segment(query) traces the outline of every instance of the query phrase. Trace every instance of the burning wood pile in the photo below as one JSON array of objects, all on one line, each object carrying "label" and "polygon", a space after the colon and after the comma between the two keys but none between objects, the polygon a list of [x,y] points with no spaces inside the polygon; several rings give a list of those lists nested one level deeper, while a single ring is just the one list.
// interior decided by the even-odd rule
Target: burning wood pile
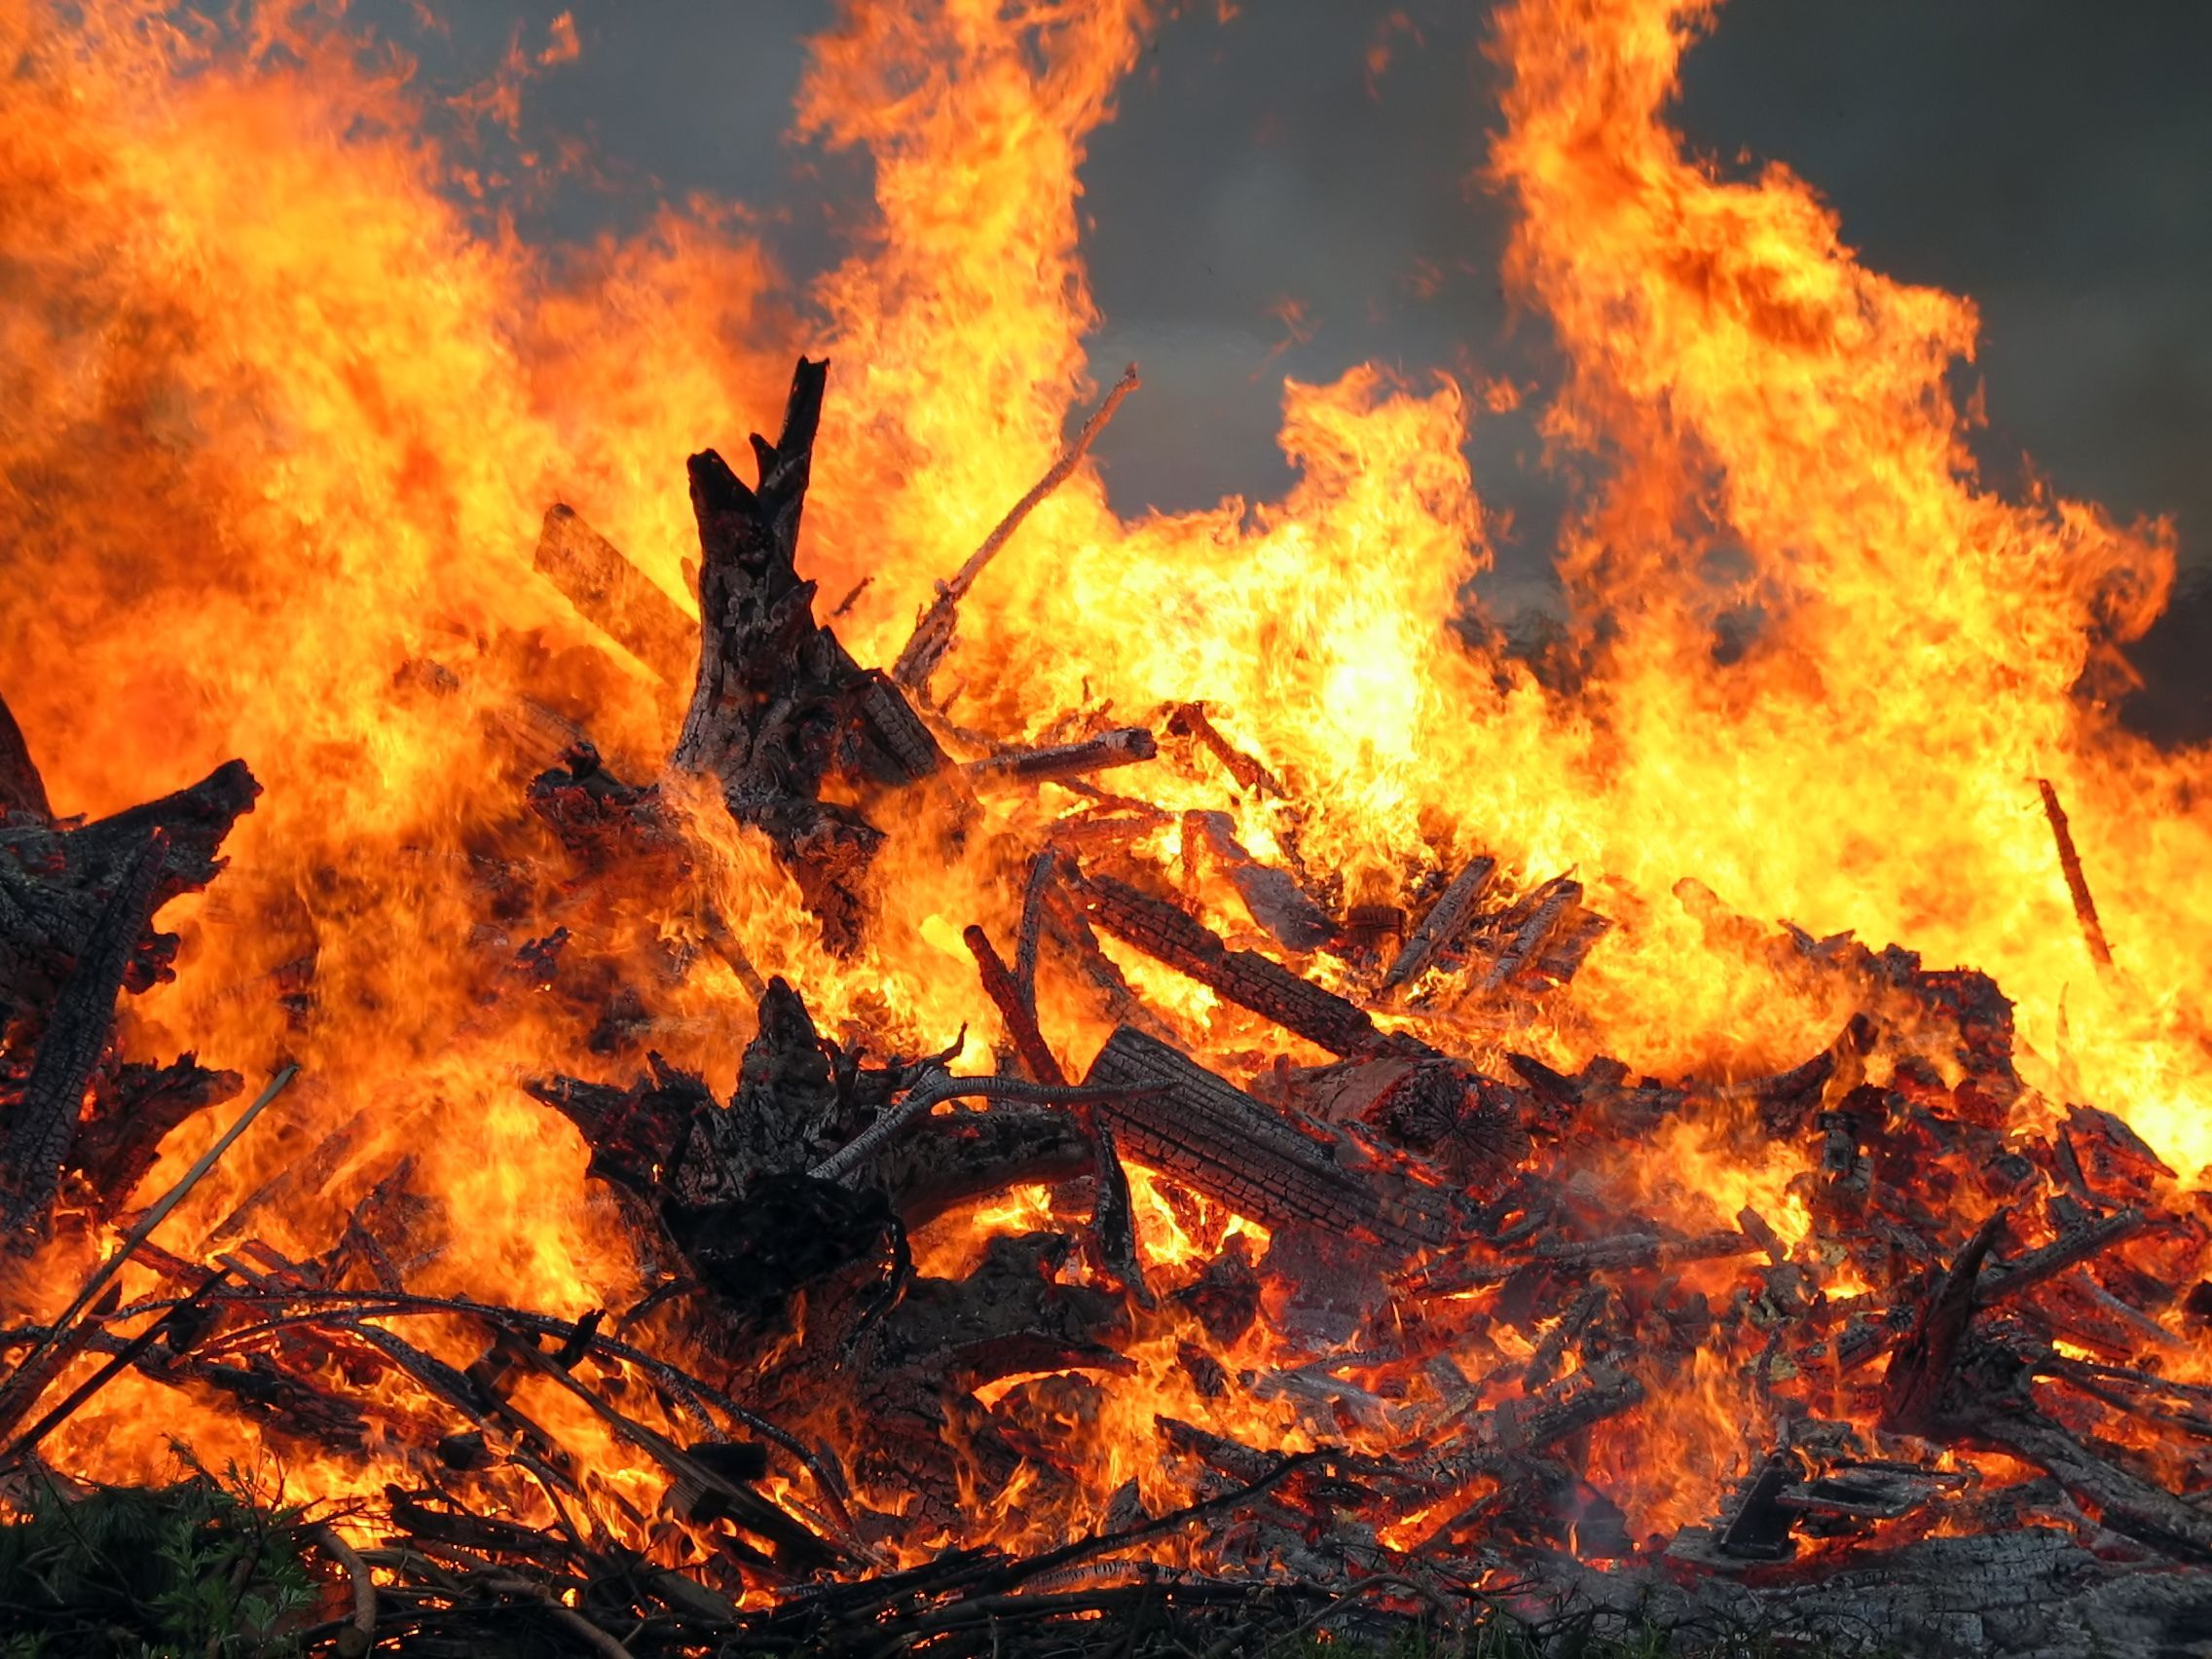
[{"label": "burning wood pile", "polygon": [[[350,1153],[341,1128],[192,1240],[162,1225],[292,1077],[282,1071],[165,1198],[131,1209],[168,1133],[242,1094],[240,1075],[137,1054],[125,998],[176,971],[160,906],[216,877],[222,839],[259,793],[245,766],[92,824],[55,816],[13,721],[0,720],[0,1175],[20,1305],[50,1311],[6,1333],[0,1460],[18,1493],[70,1475],[42,1459],[75,1411],[124,1374],[240,1418],[296,1459],[389,1471],[384,1500],[324,1533],[351,1596],[317,1633],[345,1651],[465,1652],[517,1618],[579,1651],[1075,1649],[1104,1611],[1229,1652],[1257,1597],[1290,1629],[1369,1607],[1460,1626],[1502,1607],[1534,1620],[1747,1627],[1895,1649],[2166,1651],[2212,1609],[2211,1384],[2187,1380],[2212,1306],[2204,1206],[2117,1116],[2073,1104],[2047,1129],[2021,1116],[2009,1004],[1982,974],[1744,921],[1688,884],[1676,895],[1709,929],[1853,1010],[1827,1048],[1768,1078],[1658,1080],[1599,1057],[1567,1076],[1516,1046],[1609,930],[1572,875],[1523,880],[1471,849],[1389,904],[1348,903],[1328,870],[1249,851],[1230,811],[1170,813],[1146,799],[1141,767],[1171,756],[1219,775],[1230,797],[1284,796],[1287,785],[1192,704],[1124,726],[1098,711],[1047,746],[1008,751],[957,726],[927,693],[965,594],[1020,511],[943,592],[891,674],[855,662],[793,566],[826,366],[801,360],[783,426],[749,487],[712,451],[689,463],[701,545],[698,671],[663,783],[630,782],[545,710],[516,727],[566,746],[515,806],[561,866],[558,926],[491,866],[484,907],[507,952],[484,998],[553,997],[591,1034],[527,1084],[588,1145],[595,1202],[620,1217],[646,1291],[626,1309],[537,1311],[419,1287],[442,1233],[501,1220],[443,1213],[399,1161],[321,1222],[327,1248],[296,1260],[259,1237],[263,1217],[315,1207]],[[804,986],[758,975],[713,912],[687,940],[753,990],[757,1020],[728,1097],[650,1049],[651,1009],[581,970],[602,890],[682,887],[697,855],[694,780],[770,846],[835,953],[866,938],[901,840],[945,847],[977,832],[982,793],[1054,786],[1070,804],[1004,859],[1012,929],[966,926],[975,1022],[999,1055],[991,1073],[955,1070],[967,1043],[907,1054],[817,1024]],[[573,513],[549,514],[538,564],[618,648],[674,682],[692,646],[689,622]],[[1630,1170],[1686,1119],[1796,1169],[1765,1211]],[[1265,1041],[1198,1051],[1172,998],[1195,986]],[[1079,1077],[1039,995],[1050,982],[1107,1032]],[[2063,875],[2093,931],[2087,881],[2046,789]],[[1703,1521],[1647,1526],[1654,1471]],[[1232,938],[1191,897],[1201,875],[1242,911]],[[276,987],[312,1009],[312,963]]]}]

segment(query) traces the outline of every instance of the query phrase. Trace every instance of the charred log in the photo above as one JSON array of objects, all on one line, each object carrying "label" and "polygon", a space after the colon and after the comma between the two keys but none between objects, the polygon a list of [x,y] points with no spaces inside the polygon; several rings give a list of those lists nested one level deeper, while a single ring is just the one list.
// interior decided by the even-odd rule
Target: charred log
[{"label": "charred log", "polygon": [[1379,1052],[1391,1046],[1365,1012],[1253,951],[1230,951],[1219,938],[1176,906],[1105,875],[1088,877],[1083,887],[1090,918],[1108,932],[1215,990],[1221,996],[1344,1057]]}]

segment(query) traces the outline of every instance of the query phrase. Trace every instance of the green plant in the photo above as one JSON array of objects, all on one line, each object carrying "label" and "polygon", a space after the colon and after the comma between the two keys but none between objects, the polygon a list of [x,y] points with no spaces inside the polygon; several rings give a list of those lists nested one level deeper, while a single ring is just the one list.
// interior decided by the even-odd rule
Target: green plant
[{"label": "green plant", "polygon": [[315,1603],[315,1585],[303,1560],[303,1525],[298,1509],[267,1503],[235,1469],[223,1482],[201,1470],[179,1484],[160,1489],[102,1488],[81,1497],[41,1483],[19,1500],[16,1518],[0,1528],[0,1659],[70,1659],[98,1652],[132,1659],[276,1659],[298,1650],[289,1634]]}]

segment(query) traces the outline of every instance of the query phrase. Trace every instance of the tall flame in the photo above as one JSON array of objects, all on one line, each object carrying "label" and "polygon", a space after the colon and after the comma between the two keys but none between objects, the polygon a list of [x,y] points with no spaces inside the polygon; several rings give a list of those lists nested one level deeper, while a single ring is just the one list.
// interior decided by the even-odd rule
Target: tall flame
[{"label": "tall flame", "polygon": [[[862,661],[889,662],[940,579],[1051,462],[1091,378],[1083,340],[1097,320],[1077,245],[1081,163],[1161,10],[1148,0],[846,2],[800,89],[797,129],[872,158],[876,212],[845,262],[800,298],[717,205],[666,210],[643,235],[552,258],[459,204],[465,162],[429,141],[404,57],[310,12],[267,7],[242,34],[188,27],[158,4],[0,0],[0,679],[63,811],[112,810],[240,753],[269,786],[213,898],[187,916],[181,980],[132,1005],[140,1036],[245,1068],[296,1053],[311,1075],[254,1157],[228,1162],[178,1231],[206,1230],[278,1170],[356,1124],[325,1184],[355,1195],[406,1155],[449,1217],[429,1287],[578,1312],[632,1288],[620,1234],[585,1198],[583,1147],[515,1084],[581,1054],[584,1034],[498,970],[525,940],[489,924],[491,887],[554,906],[559,872],[514,830],[513,711],[579,721],[624,771],[649,774],[666,749],[666,700],[530,569],[543,508],[568,499],[688,608],[681,457],[762,424],[794,350],[836,359],[803,559],[831,599],[872,577],[838,629]],[[1779,166],[1741,179],[1690,157],[1664,116],[1705,0],[1516,0],[1496,24],[1508,88],[1490,177],[1515,210],[1509,279],[1553,326],[1566,368],[1545,430],[1582,486],[1558,554],[1572,610],[1574,673],[1539,676],[1459,612],[1488,563],[1461,387],[1359,366],[1328,386],[1286,385],[1282,443],[1301,478],[1281,501],[1124,520],[1088,467],[1040,507],[972,598],[937,687],[959,725],[1018,741],[1082,709],[1140,719],[1189,700],[1289,779],[1298,807],[1247,793],[1234,803],[1246,844],[1343,874],[1347,902],[1383,901],[1479,847],[1536,874],[1573,865],[1624,920],[1534,1043],[1566,1065],[1602,1047],[1644,1070],[1744,1076],[1792,1060],[1832,1037],[1837,1012],[1672,897],[1690,877],[1739,914],[1899,941],[1994,974],[2013,997],[2042,1093],[2120,1108],[2178,1166],[2212,1162],[2203,1015],[2212,969],[2205,756],[2159,754],[2120,730],[2099,695],[2170,586],[2172,536],[2041,490],[2010,502],[1977,477],[1958,375],[1976,340],[1971,303],[1864,270],[1811,188]],[[828,958],[763,845],[704,807],[692,813],[700,884],[762,972],[789,973],[826,1022],[939,1046],[977,1013],[958,928],[1008,923],[1004,854],[984,835],[949,869],[930,846],[894,851],[896,910],[853,960]],[[734,978],[710,966],[659,994],[693,1019],[655,1043],[726,1085],[750,1015]],[[1693,1124],[1675,1148],[1716,1198],[1788,1220],[1788,1159]],[[151,1468],[149,1384],[118,1383],[74,1422],[58,1456],[95,1474]],[[2064,793],[2109,921],[2117,972],[2091,972],[2037,801],[2039,776]],[[696,893],[639,897],[591,945],[611,983],[698,919]],[[343,1204],[303,1199],[256,1221],[281,1248],[317,1249]],[[1163,987],[1196,1049],[1256,1041],[1200,997]],[[1222,804],[1221,781],[1162,766],[1145,792],[1169,811]],[[288,1029],[270,976],[312,955],[315,1009]],[[1105,1033],[1072,1005],[1045,1021],[1075,1060]],[[157,1191],[213,1132],[175,1135]],[[326,1493],[368,1477],[313,1470]]]}]

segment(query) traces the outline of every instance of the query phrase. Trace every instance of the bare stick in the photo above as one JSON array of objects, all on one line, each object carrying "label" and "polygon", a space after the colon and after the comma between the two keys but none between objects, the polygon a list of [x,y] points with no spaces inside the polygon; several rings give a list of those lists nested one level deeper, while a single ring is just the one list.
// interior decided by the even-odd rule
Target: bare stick
[{"label": "bare stick", "polygon": [[2049,780],[2037,779],[2044,808],[2054,836],[2062,871],[2092,960],[2101,968],[2109,968],[2114,961],[2070,831],[2069,822]]},{"label": "bare stick", "polygon": [[940,583],[938,593],[894,665],[892,676],[901,687],[917,692],[925,688],[930,676],[953,644],[958,606],[984,570],[1033,509],[1072,474],[1099,433],[1106,427],[1122,400],[1140,385],[1135,363],[1131,363],[1064,453],[1031,490],[1015,503],[948,582]]}]

